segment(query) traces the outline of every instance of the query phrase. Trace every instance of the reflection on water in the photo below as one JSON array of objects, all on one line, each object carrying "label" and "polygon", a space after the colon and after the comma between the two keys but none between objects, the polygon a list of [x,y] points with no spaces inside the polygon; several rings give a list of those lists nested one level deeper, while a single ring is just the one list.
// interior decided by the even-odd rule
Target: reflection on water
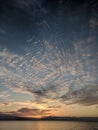
[{"label": "reflection on water", "polygon": [[63,121],[0,121],[0,130],[98,130],[98,123],[96,122],[75,122],[67,121],[69,122]]}]

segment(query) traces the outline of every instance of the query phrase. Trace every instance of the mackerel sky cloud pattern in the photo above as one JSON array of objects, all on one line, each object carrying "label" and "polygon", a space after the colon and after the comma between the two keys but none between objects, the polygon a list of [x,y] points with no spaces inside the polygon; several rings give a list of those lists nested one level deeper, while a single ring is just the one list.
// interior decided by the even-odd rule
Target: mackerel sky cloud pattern
[{"label": "mackerel sky cloud pattern", "polygon": [[[79,105],[85,108],[94,106],[98,109],[96,106],[98,103],[98,42],[98,37],[97,39],[98,31],[98,22],[97,7],[98,3],[96,0],[84,1],[79,2],[77,1],[73,2],[72,0],[63,1],[59,0],[54,2],[46,0],[29,1],[25,0],[19,1],[10,0],[5,2],[1,1],[0,4],[1,11],[0,24],[0,88],[0,105],[2,108],[1,112],[5,112],[5,106],[9,106],[6,110],[7,112],[12,111],[16,114],[20,112],[24,113],[26,109],[26,116],[30,114],[37,113],[36,115],[40,115],[42,111],[43,111],[45,115],[50,115],[53,111],[57,112],[58,106],[61,110],[65,108],[66,110],[66,105],[69,106]],[[46,110],[40,110],[38,105],[43,108]],[[18,99],[20,94],[22,98]],[[16,111],[15,106],[18,106]],[[53,9],[55,11],[52,13]]]}]

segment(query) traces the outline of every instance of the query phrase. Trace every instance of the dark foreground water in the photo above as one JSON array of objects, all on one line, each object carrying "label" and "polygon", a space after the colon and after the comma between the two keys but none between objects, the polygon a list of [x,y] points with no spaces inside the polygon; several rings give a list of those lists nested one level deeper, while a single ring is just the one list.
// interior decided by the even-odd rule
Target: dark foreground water
[{"label": "dark foreground water", "polygon": [[98,122],[80,122],[64,121],[0,121],[0,130],[98,130]]}]

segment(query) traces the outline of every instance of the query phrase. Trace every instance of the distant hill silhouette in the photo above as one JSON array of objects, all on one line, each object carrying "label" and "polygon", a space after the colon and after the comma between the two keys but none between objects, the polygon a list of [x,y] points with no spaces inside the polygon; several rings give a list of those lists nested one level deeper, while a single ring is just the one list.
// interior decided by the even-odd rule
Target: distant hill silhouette
[{"label": "distant hill silhouette", "polygon": [[33,121],[34,120],[39,121],[37,120],[48,121],[84,121],[88,122],[86,121],[91,122],[98,122],[98,117],[63,117],[55,116],[51,116],[40,118],[33,118],[21,117],[15,116],[4,114],[0,114],[0,120],[10,120],[8,121],[12,120],[10,121],[15,120],[22,120],[27,121],[25,120],[29,121],[27,120]]}]

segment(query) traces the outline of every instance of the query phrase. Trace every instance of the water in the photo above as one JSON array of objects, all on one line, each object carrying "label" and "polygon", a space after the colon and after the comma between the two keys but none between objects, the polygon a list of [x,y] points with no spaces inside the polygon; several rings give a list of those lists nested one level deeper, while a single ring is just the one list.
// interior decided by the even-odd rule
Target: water
[{"label": "water", "polygon": [[98,130],[98,122],[80,122],[64,121],[0,121],[0,130]]}]

